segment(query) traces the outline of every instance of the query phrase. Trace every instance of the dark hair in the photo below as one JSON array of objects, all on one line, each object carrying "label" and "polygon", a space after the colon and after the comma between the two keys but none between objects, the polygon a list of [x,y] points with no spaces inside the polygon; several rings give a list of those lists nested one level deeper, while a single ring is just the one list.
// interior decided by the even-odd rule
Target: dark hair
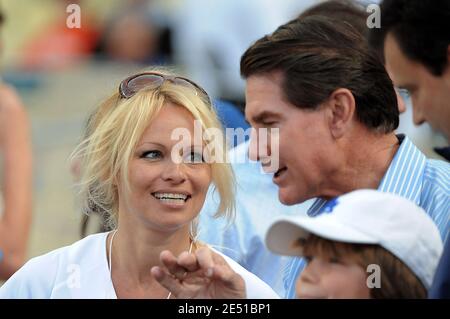
[{"label": "dark hair", "polygon": [[370,288],[370,294],[371,298],[376,299],[423,299],[427,297],[427,291],[424,285],[411,269],[404,263],[390,252],[379,245],[361,244],[348,243],[333,241],[313,235],[304,240],[299,240],[298,243],[303,249],[304,255],[318,255],[326,259],[336,259],[357,264],[365,272],[368,266],[372,264],[378,265],[381,271],[380,288]]},{"label": "dark hair", "polygon": [[384,59],[384,42],[387,34],[390,33],[394,36],[404,54],[409,58],[413,60],[422,63],[433,75],[441,76],[447,64],[447,52],[450,41],[450,0],[435,0],[431,2],[420,0],[384,0],[381,4],[381,28],[371,30],[369,34],[369,42],[372,47],[376,49],[380,57]]},{"label": "dark hair", "polygon": [[312,16],[318,15],[327,17],[349,23],[356,29],[364,36],[367,37],[369,32],[369,28],[367,26],[367,19],[369,15],[365,10],[363,5],[357,2],[348,0],[330,0],[328,1],[322,2],[309,8],[299,15],[297,19],[303,19],[307,17]]},{"label": "dark hair", "polygon": [[265,36],[253,44],[244,54],[241,59],[241,74],[245,79],[252,75],[258,75],[280,70],[284,77],[282,85],[282,89],[285,96],[290,103],[302,109],[316,109],[321,103],[325,102],[334,91],[339,88],[348,88],[354,96],[356,103],[356,114],[359,121],[369,128],[384,133],[391,132],[397,128],[399,121],[399,116],[396,96],[393,85],[383,65],[374,53],[370,51],[367,44],[362,35],[353,28],[350,24],[320,16],[311,16],[304,19],[297,19],[279,27],[273,34]]}]

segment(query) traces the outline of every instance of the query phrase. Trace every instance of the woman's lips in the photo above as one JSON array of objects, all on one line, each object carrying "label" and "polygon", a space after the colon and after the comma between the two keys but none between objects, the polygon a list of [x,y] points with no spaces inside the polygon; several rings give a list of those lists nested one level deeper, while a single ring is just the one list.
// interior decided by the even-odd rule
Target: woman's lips
[{"label": "woman's lips", "polygon": [[187,201],[191,198],[191,195],[184,194],[180,193],[172,193],[154,192],[156,193],[152,193],[152,196],[158,200],[163,204],[170,207],[179,207],[184,206]]}]

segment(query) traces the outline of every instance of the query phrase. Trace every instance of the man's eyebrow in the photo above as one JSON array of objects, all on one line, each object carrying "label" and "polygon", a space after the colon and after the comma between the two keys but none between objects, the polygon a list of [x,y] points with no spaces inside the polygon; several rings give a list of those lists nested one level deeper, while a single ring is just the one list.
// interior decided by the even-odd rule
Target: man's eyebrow
[{"label": "man's eyebrow", "polygon": [[257,123],[261,123],[264,120],[269,117],[274,117],[278,118],[279,116],[280,115],[269,111],[264,111],[253,117],[252,118],[253,122]]}]

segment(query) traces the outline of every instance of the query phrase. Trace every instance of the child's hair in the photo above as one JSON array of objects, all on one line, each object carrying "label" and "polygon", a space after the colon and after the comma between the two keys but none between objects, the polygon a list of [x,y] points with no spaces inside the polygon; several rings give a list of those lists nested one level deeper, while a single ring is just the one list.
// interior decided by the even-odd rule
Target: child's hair
[{"label": "child's hair", "polygon": [[381,270],[381,287],[370,289],[371,298],[379,299],[427,298],[427,291],[425,287],[415,274],[398,258],[388,251],[379,245],[346,243],[328,240],[311,234],[306,240],[304,239],[299,240],[299,244],[303,249],[303,256],[320,256],[325,259],[332,259],[343,260],[355,263],[361,267],[366,271],[368,266],[372,264],[378,265]]},{"label": "child's hair", "polygon": [[[81,160],[80,193],[83,212],[87,214],[94,212],[106,216],[111,229],[117,225],[118,211],[118,191],[116,183],[118,177],[125,183],[125,190],[129,190],[128,179],[128,165],[137,144],[145,130],[166,103],[173,103],[187,109],[195,119],[200,121],[203,129],[216,128],[223,129],[213,107],[207,99],[194,90],[196,89],[166,81],[157,88],[144,88],[128,99],[121,98],[118,90],[102,103],[89,118],[83,141],[77,147],[71,156],[71,160]],[[221,152],[224,160],[211,163],[213,188],[220,194],[220,202],[216,216],[224,215],[230,218],[234,215],[234,176],[230,165],[226,159],[227,150],[225,138],[223,134],[223,140],[214,145],[217,159],[217,152]],[[165,75],[174,75],[166,70],[150,70]],[[205,143],[215,143],[217,138],[216,134],[212,142],[203,136]]]}]

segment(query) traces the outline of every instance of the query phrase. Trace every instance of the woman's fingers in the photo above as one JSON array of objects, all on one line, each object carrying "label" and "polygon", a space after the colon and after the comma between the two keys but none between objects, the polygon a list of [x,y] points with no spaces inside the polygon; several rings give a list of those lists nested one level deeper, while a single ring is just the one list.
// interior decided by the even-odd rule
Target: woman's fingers
[{"label": "woman's fingers", "polygon": [[[183,253],[177,258],[168,251],[163,251],[160,256],[164,267],[153,267],[151,271],[156,280],[164,287],[173,293],[174,296],[180,298],[191,298],[197,296],[216,298],[245,298],[246,294],[245,283],[241,276],[233,270],[222,256],[210,250],[209,248],[203,247],[196,251],[195,254]],[[209,289],[209,285],[213,285],[214,289]]]},{"label": "woman's fingers", "polygon": [[212,258],[213,270],[211,276],[211,280],[215,281],[219,281],[224,289],[221,295],[222,298],[246,298],[246,293],[245,282],[241,276],[232,269],[223,256],[214,252],[210,251],[210,256],[207,257]]},{"label": "woman's fingers", "polygon": [[169,251],[162,251],[160,255],[160,259],[162,263],[167,269],[168,273],[172,274],[171,275],[176,277],[176,278],[181,280],[185,277],[187,273],[187,269],[179,265],[177,258]]},{"label": "woman's fingers", "polygon": [[240,289],[242,285],[246,286],[245,285],[242,277],[235,272],[221,255],[213,253],[212,257],[215,265],[213,277],[221,280],[225,283],[227,283],[232,287],[237,288],[235,289]]},{"label": "woman's fingers", "polygon": [[187,252],[182,252],[178,258],[178,265],[182,267],[187,271],[190,272],[194,272],[200,269],[200,267],[197,261],[197,259],[195,255]]},{"label": "woman's fingers", "polygon": [[163,270],[160,266],[155,266],[151,268],[151,273],[155,279],[157,281],[165,288],[171,292],[173,296],[178,298],[182,293],[183,289],[182,285],[179,280]]},{"label": "woman's fingers", "polygon": [[211,277],[213,273],[214,262],[213,257],[213,253],[210,249],[206,247],[201,247],[203,248],[198,249],[195,253],[199,267],[203,270],[206,277]]}]

